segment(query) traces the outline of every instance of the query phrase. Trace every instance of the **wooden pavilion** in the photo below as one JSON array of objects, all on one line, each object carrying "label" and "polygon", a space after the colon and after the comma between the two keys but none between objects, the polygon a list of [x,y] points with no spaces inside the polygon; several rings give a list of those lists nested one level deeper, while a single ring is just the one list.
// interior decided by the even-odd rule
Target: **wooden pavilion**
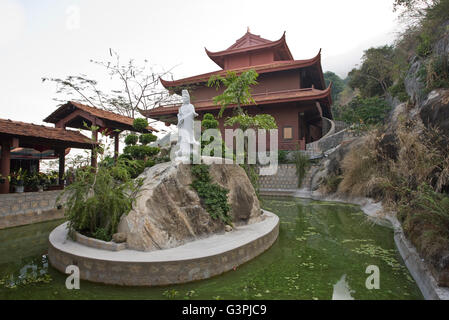
[{"label": "wooden pavilion", "polygon": [[[223,92],[223,88],[217,92],[215,88],[206,87],[207,82],[211,75],[225,76],[228,71],[234,71],[238,74],[251,69],[255,69],[259,75],[257,85],[253,87],[252,96],[257,104],[245,106],[246,111],[250,114],[264,113],[271,114],[276,120],[279,131],[279,149],[286,150],[305,149],[306,144],[321,139],[323,130],[323,118],[332,118],[331,105],[331,86],[326,87],[321,66],[321,50],[315,57],[305,60],[294,60],[286,42],[285,32],[279,40],[271,41],[253,34],[248,31],[226,50],[214,52],[205,49],[207,56],[217,64],[221,69],[217,71],[172,81],[161,80],[162,85],[172,93],[180,94],[182,89],[189,89],[191,99],[200,118],[206,113],[217,115],[220,107],[213,103],[213,97]],[[146,117],[162,121],[168,124],[176,124],[179,105],[168,105],[141,112]],[[223,116],[219,121],[222,132],[225,119],[232,114],[233,105],[228,107]]]},{"label": "wooden pavilion", "polygon": [[[125,130],[134,131],[133,124],[134,119],[129,117],[125,116],[101,109],[81,104],[81,103],[70,101],[57,109],[42,121],[52,123],[54,123],[56,128],[66,128],[68,127],[82,129],[86,129],[86,125],[90,127],[94,126],[100,129],[92,131],[92,139],[97,142],[98,136],[98,132],[114,137],[114,157],[117,158],[119,151],[119,136],[120,132]],[[158,132],[155,128],[148,126],[144,132]],[[95,167],[98,159],[93,154],[91,165]]]},{"label": "wooden pavilion", "polygon": [[54,150],[54,154],[58,155],[59,161],[59,183],[62,187],[64,171],[65,163],[65,156],[69,148],[92,149],[97,145],[89,138],[76,131],[68,130],[61,128],[54,128],[38,125],[10,120],[0,119],[0,137],[1,149],[0,172],[3,179],[0,185],[0,193],[9,193],[9,181],[6,177],[10,176],[11,154],[11,150],[16,150],[19,148],[30,148],[41,151],[50,150]]},{"label": "wooden pavilion", "polygon": [[[55,128],[16,121],[0,119],[0,139],[1,151],[0,172],[1,176],[0,193],[9,193],[9,180],[5,178],[10,175],[11,167],[11,159],[15,157],[38,160],[42,158],[43,151],[50,158],[59,158],[59,185],[63,187],[63,177],[65,169],[65,155],[73,148],[88,149],[92,150],[91,163],[93,167],[97,167],[97,158],[96,149],[98,138],[98,132],[111,136],[115,138],[114,149],[114,156],[117,157],[119,152],[119,133],[125,130],[134,131],[133,123],[134,119],[108,111],[84,105],[71,100],[58,108],[43,121],[54,124]],[[97,130],[92,130],[92,138],[86,137],[78,131],[69,130],[65,128],[87,129],[86,125],[91,128],[96,126]],[[143,131],[147,132],[158,131],[154,128],[149,126]]]}]

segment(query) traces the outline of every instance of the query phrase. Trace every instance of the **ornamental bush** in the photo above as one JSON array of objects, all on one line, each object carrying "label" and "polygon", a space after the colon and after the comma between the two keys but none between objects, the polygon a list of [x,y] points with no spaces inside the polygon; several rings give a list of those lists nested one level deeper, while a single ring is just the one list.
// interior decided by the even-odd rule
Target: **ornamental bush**
[{"label": "ornamental bush", "polygon": [[139,142],[143,145],[146,145],[157,140],[157,137],[151,133],[147,133],[145,134],[141,134],[139,138]]},{"label": "ornamental bush", "polygon": [[142,132],[148,127],[148,123],[147,119],[143,118],[135,118],[133,122],[133,126],[138,132]]},{"label": "ornamental bush", "polygon": [[136,134],[130,134],[126,136],[125,140],[125,144],[128,145],[134,145],[138,142],[139,138]]}]

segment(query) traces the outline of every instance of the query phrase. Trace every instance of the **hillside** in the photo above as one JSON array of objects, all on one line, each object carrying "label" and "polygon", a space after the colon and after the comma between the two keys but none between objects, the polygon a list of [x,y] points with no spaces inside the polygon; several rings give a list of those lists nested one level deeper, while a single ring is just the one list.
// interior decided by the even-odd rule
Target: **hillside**
[{"label": "hillside", "polygon": [[449,0],[433,1],[420,19],[401,35],[394,46],[385,46],[366,50],[361,67],[351,71],[347,83],[357,93],[348,103],[335,105],[336,117],[351,123],[364,132],[362,136],[341,146],[322,163],[313,187],[324,192],[353,197],[369,197],[382,202],[386,211],[395,212],[405,233],[427,264],[441,286],[449,286],[449,73]]}]

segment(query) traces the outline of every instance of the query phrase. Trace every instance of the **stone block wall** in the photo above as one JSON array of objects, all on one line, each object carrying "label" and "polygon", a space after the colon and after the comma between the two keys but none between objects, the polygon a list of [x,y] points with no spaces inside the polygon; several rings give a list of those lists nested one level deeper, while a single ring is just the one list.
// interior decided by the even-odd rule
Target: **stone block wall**
[{"label": "stone block wall", "polygon": [[259,176],[260,189],[294,189],[298,188],[298,178],[296,174],[296,168],[295,164],[278,164],[278,169],[276,174],[272,175],[263,176]]},{"label": "stone block wall", "polygon": [[55,219],[59,219],[63,217],[63,209],[56,209],[56,199],[60,193],[60,189],[55,191],[35,192],[20,193],[0,194],[0,229],[17,226],[46,221]]}]

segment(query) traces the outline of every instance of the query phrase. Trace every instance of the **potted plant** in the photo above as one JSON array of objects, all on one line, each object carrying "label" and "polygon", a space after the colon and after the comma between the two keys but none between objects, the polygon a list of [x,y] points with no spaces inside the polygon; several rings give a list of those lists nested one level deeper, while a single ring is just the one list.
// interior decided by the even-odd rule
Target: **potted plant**
[{"label": "potted plant", "polygon": [[35,172],[27,174],[24,180],[25,190],[25,192],[33,192],[38,191],[39,179],[39,174],[38,172]]},{"label": "potted plant", "polygon": [[38,175],[38,192],[43,192],[44,188],[48,188],[49,182],[48,176],[44,173],[39,172]]},{"label": "potted plant", "polygon": [[10,178],[10,182],[13,187],[14,185],[15,192],[20,193],[24,192],[24,181],[26,174],[26,172],[21,168],[20,167],[18,171],[11,174]]}]

